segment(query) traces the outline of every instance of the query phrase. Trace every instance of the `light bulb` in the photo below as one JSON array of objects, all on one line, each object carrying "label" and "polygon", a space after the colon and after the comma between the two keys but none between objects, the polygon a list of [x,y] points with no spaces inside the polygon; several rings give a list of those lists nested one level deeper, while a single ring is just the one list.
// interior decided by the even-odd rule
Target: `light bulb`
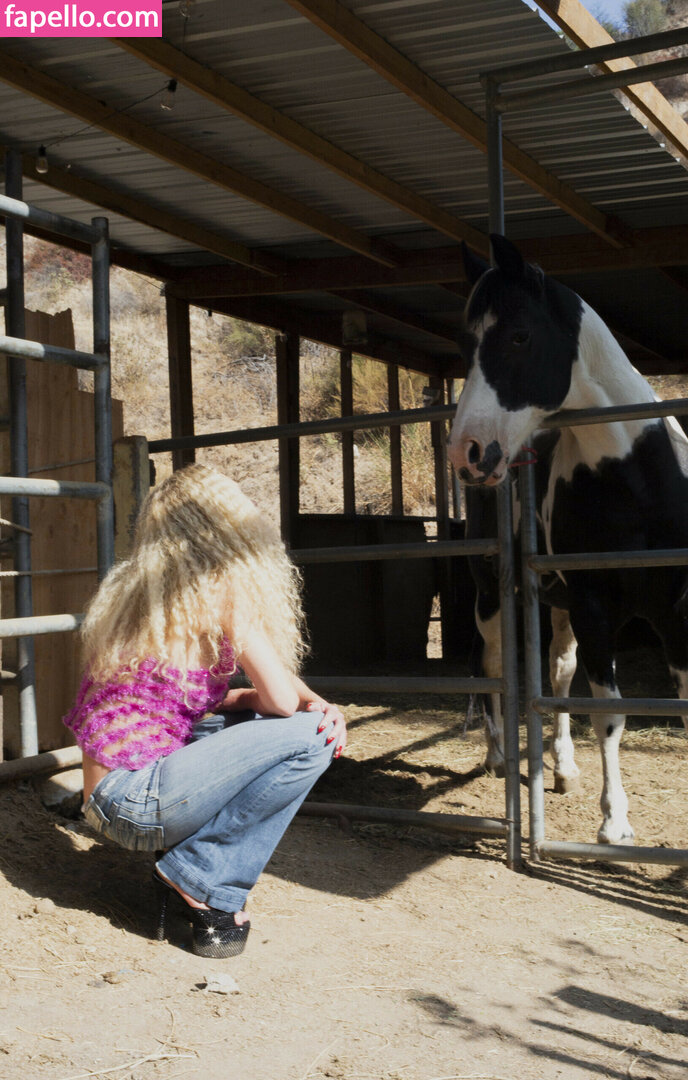
[{"label": "light bulb", "polygon": [[36,160],[36,171],[40,174],[46,174],[48,171],[48,161],[46,149],[45,145],[40,145]]},{"label": "light bulb", "polygon": [[190,18],[196,6],[196,0],[180,0],[179,9],[180,14],[185,18]]},{"label": "light bulb", "polygon": [[171,79],[168,84],[166,89],[163,94],[160,102],[160,106],[162,110],[171,111],[174,107],[176,102],[177,80],[175,79]]}]

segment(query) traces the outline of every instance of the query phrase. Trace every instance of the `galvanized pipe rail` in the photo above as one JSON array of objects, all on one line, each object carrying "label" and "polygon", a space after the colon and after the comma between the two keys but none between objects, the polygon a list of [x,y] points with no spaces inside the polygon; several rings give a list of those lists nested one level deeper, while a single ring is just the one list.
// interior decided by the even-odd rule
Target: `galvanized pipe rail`
[{"label": "galvanized pipe rail", "polygon": [[375,429],[419,422],[449,420],[453,418],[456,406],[452,404],[426,407],[417,409],[354,415],[309,421],[287,423],[262,427],[153,440],[148,445],[149,452],[155,454],[179,449],[202,448],[223,445],[231,445],[285,438],[292,438],[331,433],[337,433],[363,429]]},{"label": "galvanized pipe rail", "polygon": [[[98,577],[103,578],[114,561],[114,512],[112,486],[112,425],[111,420],[109,298],[109,243],[107,218],[96,217],[89,226],[31,206],[22,200],[21,155],[9,150],[6,156],[6,195],[0,195],[0,217],[6,218],[8,283],[5,297],[7,334],[0,336],[0,353],[9,356],[10,384],[10,437],[12,477],[0,477],[0,494],[13,496],[13,515],[15,567],[15,619],[0,619],[0,637],[18,638],[18,663],[17,682],[19,689],[22,758],[36,755],[38,747],[33,640],[35,634],[71,631],[81,623],[81,615],[33,616],[32,575],[28,497],[54,496],[95,500],[97,517]],[[94,372],[95,482],[38,480],[28,477],[28,443],[25,363],[27,359],[76,367]],[[24,336],[23,225],[24,221],[59,236],[81,241],[91,246],[93,303],[93,353],[30,342]]]},{"label": "galvanized pipe rail", "polygon": [[[688,715],[688,699],[631,698],[601,699],[589,697],[543,697],[539,632],[539,604],[537,595],[524,590],[524,616],[530,625],[537,624],[538,633],[532,637],[526,632],[525,659],[529,745],[530,856],[535,862],[545,858],[572,858],[688,866],[688,850],[644,847],[633,845],[586,844],[569,841],[553,841],[545,839],[544,787],[541,715],[556,712],[666,716]],[[576,553],[542,556],[537,554],[535,542],[534,464],[520,465],[520,475],[525,497],[522,501],[522,526],[524,530],[523,564],[524,580],[537,581],[537,571],[566,570],[622,569],[658,566],[688,565],[688,548],[649,551]],[[593,413],[592,423],[604,422],[605,413],[611,423],[618,420],[618,407],[561,413],[549,420],[548,427],[578,426],[581,412]],[[641,406],[643,416],[649,418],[688,412],[688,399],[681,399],[674,403],[655,403]],[[668,414],[665,405],[672,405],[672,412]],[[635,419],[640,410],[633,409],[632,415]]]}]

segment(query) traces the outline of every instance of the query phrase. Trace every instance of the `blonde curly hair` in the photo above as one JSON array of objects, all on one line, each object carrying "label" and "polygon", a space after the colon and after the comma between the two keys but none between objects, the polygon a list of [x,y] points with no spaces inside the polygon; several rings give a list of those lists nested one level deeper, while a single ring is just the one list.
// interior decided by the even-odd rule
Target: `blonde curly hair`
[{"label": "blonde curly hair", "polygon": [[183,671],[205,666],[209,658],[218,663],[223,637],[228,637],[236,653],[241,652],[250,628],[258,629],[268,637],[289,670],[297,671],[305,651],[300,575],[288,557],[278,533],[232,479],[199,463],[177,471],[151,490],[141,509],[130,556],[111,569],[90,603],[82,627],[83,661],[94,679],[102,681],[125,665],[133,669],[146,658],[154,657],[162,667],[170,665]]}]

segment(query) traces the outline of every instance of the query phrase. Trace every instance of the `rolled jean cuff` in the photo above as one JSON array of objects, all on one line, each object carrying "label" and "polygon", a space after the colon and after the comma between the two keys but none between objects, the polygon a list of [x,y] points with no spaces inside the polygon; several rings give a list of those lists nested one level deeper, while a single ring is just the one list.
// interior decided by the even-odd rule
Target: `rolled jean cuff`
[{"label": "rolled jean cuff", "polygon": [[188,864],[182,863],[175,858],[173,849],[166,853],[156,864],[162,874],[184,891],[191,897],[199,902],[208,904],[212,908],[228,912],[236,912],[242,910],[247,899],[250,889],[244,889],[234,886],[228,887],[210,892],[205,885],[196,878],[189,878],[186,871]]}]

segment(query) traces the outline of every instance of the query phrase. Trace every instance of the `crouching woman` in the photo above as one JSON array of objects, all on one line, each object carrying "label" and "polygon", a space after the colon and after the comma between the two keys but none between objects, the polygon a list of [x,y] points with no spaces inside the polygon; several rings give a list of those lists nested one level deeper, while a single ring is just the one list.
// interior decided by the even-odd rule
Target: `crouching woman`
[{"label": "crouching woman", "polygon": [[[233,481],[206,466],[190,465],[154,487],[141,510],[130,557],[110,570],[89,606],[82,629],[84,676],[75,704],[64,719],[82,749],[84,765],[84,814],[91,827],[128,849],[162,851],[153,871],[159,905],[158,939],[163,939],[168,899],[179,902],[192,927],[194,953],[221,958],[243,950],[250,926],[244,907],[248,894],[313,784],[346,745],[343,713],[314,694],[296,674],[304,652],[298,575],[274,529]],[[253,686],[230,689],[230,679],[240,667]]]}]

